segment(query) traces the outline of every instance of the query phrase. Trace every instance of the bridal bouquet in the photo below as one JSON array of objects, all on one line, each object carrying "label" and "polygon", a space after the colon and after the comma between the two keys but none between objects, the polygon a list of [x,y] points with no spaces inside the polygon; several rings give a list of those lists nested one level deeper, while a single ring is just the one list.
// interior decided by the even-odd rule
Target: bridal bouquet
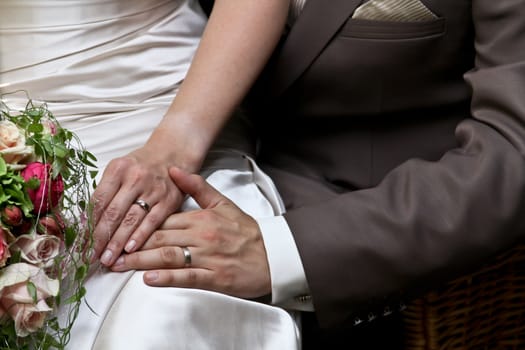
[{"label": "bridal bouquet", "polygon": [[94,157],[82,147],[76,135],[60,126],[45,104],[37,105],[30,101],[20,110],[10,109],[0,98],[0,349],[38,349],[63,348],[69,339],[69,332],[78,312],[79,305],[85,292],[83,285],[88,270],[91,241],[91,228],[89,200],[90,181],[95,175]]}]

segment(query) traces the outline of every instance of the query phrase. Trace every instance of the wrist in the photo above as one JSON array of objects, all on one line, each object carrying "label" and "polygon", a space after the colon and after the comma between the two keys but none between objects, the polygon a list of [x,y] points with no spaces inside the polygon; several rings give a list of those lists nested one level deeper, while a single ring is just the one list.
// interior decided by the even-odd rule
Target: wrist
[{"label": "wrist", "polygon": [[184,133],[173,131],[162,126],[162,123],[154,131],[147,142],[144,147],[152,157],[156,158],[156,161],[161,162],[170,166],[176,166],[188,172],[193,173],[197,172],[200,168],[205,157],[207,148],[195,140],[191,133]]}]

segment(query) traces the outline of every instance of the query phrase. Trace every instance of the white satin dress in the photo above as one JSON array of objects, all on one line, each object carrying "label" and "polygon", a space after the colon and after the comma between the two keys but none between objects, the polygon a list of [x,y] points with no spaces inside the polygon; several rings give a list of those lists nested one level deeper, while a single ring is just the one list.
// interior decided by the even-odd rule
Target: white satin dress
[{"label": "white satin dress", "polygon": [[[0,0],[0,94],[26,90],[33,99],[45,101],[63,126],[76,132],[84,144],[98,159],[101,171],[112,158],[124,155],[144,143],[167,109],[185,75],[205,24],[205,17],[195,0]],[[134,350],[155,349],[296,349],[300,347],[299,331],[293,315],[279,308],[206,291],[174,288],[153,288],[143,284],[141,272],[113,273],[98,269],[86,282],[87,294],[72,332],[68,349]],[[220,142],[226,147],[215,151],[208,162],[209,181],[246,211],[256,217],[271,216],[282,210],[280,199],[271,181],[236,146],[239,135],[231,132],[229,138]],[[24,94],[10,94],[3,97],[11,104],[24,103]],[[194,208],[194,203],[186,202],[186,209]]]}]

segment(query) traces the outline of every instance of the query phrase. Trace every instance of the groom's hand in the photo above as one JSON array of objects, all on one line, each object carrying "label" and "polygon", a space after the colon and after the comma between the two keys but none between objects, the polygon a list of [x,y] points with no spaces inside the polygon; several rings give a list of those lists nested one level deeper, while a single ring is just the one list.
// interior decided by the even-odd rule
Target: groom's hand
[{"label": "groom's hand", "polygon": [[[152,286],[169,286],[205,289],[245,298],[254,298],[269,294],[271,290],[270,274],[264,245],[259,227],[255,220],[240,209],[206,182],[201,176],[188,174],[177,168],[172,168],[169,173],[175,184],[184,192],[192,196],[202,209],[174,214],[167,219],[160,229],[155,232],[145,244],[141,251],[122,256],[112,268],[115,272],[133,269],[148,270],[144,275],[145,283]],[[185,260],[183,247],[188,247],[191,257],[191,266],[185,266]]]}]

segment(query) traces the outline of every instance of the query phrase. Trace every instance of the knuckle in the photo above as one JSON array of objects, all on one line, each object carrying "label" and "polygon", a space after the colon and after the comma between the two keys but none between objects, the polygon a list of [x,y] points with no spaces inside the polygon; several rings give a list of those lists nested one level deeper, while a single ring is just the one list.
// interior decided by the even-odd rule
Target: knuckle
[{"label": "knuckle", "polygon": [[121,215],[118,207],[114,205],[109,205],[104,212],[104,216],[107,220],[115,222],[120,220]]},{"label": "knuckle", "polygon": [[216,214],[211,210],[200,210],[192,212],[192,214],[195,218],[195,220],[199,220],[199,221],[207,223],[207,225],[212,225],[216,223]]},{"label": "knuckle", "polygon": [[132,163],[134,163],[132,158],[128,156],[124,156],[122,157],[116,158],[110,161],[108,164],[104,173],[104,174],[106,178],[106,175],[112,178],[118,177],[119,174],[122,174],[125,169],[130,169],[128,168],[134,164]]},{"label": "knuckle", "polygon": [[130,176],[130,184],[131,186],[135,186],[147,178],[147,170],[146,170],[142,168],[139,168],[135,170],[134,171]]},{"label": "knuckle", "polygon": [[193,269],[187,269],[186,272],[186,279],[188,284],[193,286],[198,284],[198,276],[197,272]]},{"label": "knuckle", "polygon": [[169,265],[173,263],[177,256],[176,247],[170,247],[172,246],[168,247],[162,247],[160,250],[160,254],[161,260],[165,265]]},{"label": "knuckle", "polygon": [[212,224],[207,227],[203,229],[201,235],[202,239],[209,243],[211,245],[218,247],[224,247],[229,245],[230,243],[227,235],[224,234],[220,226],[215,224]]},{"label": "knuckle", "polygon": [[167,271],[161,271],[160,276],[161,276],[161,280],[163,280],[166,282],[163,284],[170,286],[177,286],[180,282],[175,274],[176,273],[174,273]]},{"label": "knuckle", "polygon": [[155,189],[165,190],[175,185],[170,181],[169,182],[167,177],[168,175],[163,172],[161,173],[157,173],[153,174],[152,178],[154,185]]},{"label": "knuckle", "polygon": [[235,284],[235,277],[232,273],[223,271],[221,272],[217,272],[216,270],[216,283],[219,290],[227,294],[231,294],[233,292]]},{"label": "knuckle", "polygon": [[129,227],[133,227],[136,226],[139,220],[139,218],[137,214],[133,212],[128,212],[122,221],[122,225]]},{"label": "knuckle", "polygon": [[152,241],[156,246],[164,246],[166,241],[166,237],[165,233],[158,231],[154,233],[151,235]]},{"label": "knuckle", "polygon": [[114,159],[113,161],[115,170],[118,171],[128,168],[134,164],[134,160],[131,156],[127,155]]},{"label": "knuckle", "polygon": [[214,243],[219,241],[220,239],[219,235],[217,231],[208,229],[208,230],[203,231],[202,236],[202,238],[206,241],[210,243]]}]

